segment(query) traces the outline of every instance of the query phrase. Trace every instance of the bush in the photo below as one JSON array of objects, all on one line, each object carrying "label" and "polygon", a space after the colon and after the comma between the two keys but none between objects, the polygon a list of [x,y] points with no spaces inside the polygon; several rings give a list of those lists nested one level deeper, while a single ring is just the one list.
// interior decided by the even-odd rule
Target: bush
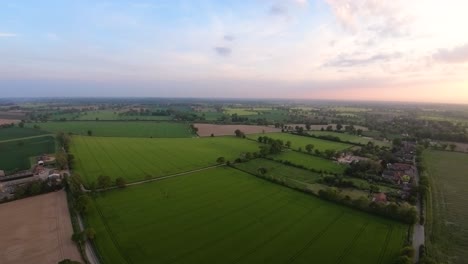
[{"label": "bush", "polygon": [[126,180],[124,178],[120,177],[118,177],[115,181],[116,185],[120,188],[122,188],[126,187]]}]

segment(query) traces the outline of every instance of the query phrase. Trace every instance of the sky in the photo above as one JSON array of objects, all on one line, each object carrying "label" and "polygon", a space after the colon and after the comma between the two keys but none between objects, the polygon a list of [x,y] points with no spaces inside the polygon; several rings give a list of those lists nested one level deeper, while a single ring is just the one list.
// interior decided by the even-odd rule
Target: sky
[{"label": "sky", "polygon": [[0,0],[0,97],[58,97],[89,96],[263,98],[404,101],[468,103],[468,0],[222,0],[162,0],[158,1],[94,0]]}]

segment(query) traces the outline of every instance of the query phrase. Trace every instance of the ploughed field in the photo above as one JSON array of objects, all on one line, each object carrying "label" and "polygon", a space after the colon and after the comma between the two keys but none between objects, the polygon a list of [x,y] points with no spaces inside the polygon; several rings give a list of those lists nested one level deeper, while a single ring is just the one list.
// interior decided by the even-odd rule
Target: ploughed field
[{"label": "ploughed field", "polygon": [[233,137],[196,138],[162,139],[94,137],[82,136],[74,136],[72,140],[71,151],[75,158],[73,170],[81,174],[86,183],[95,182],[100,175],[108,176],[114,179],[122,177],[131,182],[153,177],[158,177],[198,169],[209,166],[216,165],[216,159],[221,156],[232,161],[242,153],[258,151],[258,143],[248,140]]},{"label": "ploughed field", "polygon": [[351,147],[353,146],[345,143],[336,142],[318,139],[316,138],[303,136],[295,135],[287,133],[270,133],[266,134],[255,134],[249,135],[246,137],[257,140],[261,136],[266,136],[275,139],[281,140],[285,143],[290,140],[291,144],[291,148],[296,149],[300,147],[305,151],[305,146],[309,144],[314,145],[314,149],[317,149],[321,151],[329,150],[333,150],[340,151]]},{"label": "ploughed field", "polygon": [[98,193],[88,214],[88,222],[97,232],[95,242],[103,263],[301,263],[392,263],[398,255],[406,234],[406,226],[392,221],[363,213],[325,201],[255,177],[232,168],[221,167],[140,185]]},{"label": "ploughed field", "polygon": [[426,228],[427,236],[425,245],[429,247],[428,251],[439,263],[466,263],[468,256],[468,196],[467,192],[468,186],[468,154],[443,151],[426,151],[423,156],[425,165],[428,171],[431,184],[431,199],[427,200],[429,204],[427,213]]},{"label": "ploughed field", "polygon": [[184,123],[157,122],[145,121],[138,122],[112,121],[72,121],[68,122],[53,122],[39,123],[40,129],[54,133],[59,132],[69,132],[78,135],[87,135],[90,130],[93,136],[112,137],[141,137],[148,138],[152,137],[157,138],[185,138],[194,136],[189,125]]}]

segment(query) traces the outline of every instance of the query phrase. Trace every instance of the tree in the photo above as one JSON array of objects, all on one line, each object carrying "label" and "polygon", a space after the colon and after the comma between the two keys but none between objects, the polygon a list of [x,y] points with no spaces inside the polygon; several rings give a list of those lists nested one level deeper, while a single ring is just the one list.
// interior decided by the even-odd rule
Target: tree
[{"label": "tree", "polygon": [[218,157],[216,161],[218,164],[222,164],[225,163],[225,158],[223,157]]},{"label": "tree", "polygon": [[340,124],[337,124],[336,126],[336,130],[339,131],[344,127]]},{"label": "tree", "polygon": [[81,194],[75,201],[74,206],[77,211],[83,214],[88,212],[89,208],[91,204],[91,200],[89,196],[85,194]]},{"label": "tree", "polygon": [[126,180],[124,178],[120,177],[116,178],[115,182],[116,184],[119,188],[123,188],[126,187]]},{"label": "tree", "polygon": [[236,129],[235,132],[236,137],[245,138],[245,136],[244,132],[240,131],[242,130]]},{"label": "tree", "polygon": [[87,133],[88,136],[92,136],[92,131],[90,130],[88,130]]},{"label": "tree", "polygon": [[411,246],[407,246],[403,248],[401,252],[401,255],[409,257],[409,258],[413,258],[415,254],[415,251],[413,247]]},{"label": "tree", "polygon": [[18,125],[18,127],[23,128],[24,128],[24,123],[22,120]]},{"label": "tree", "polygon": [[110,177],[108,176],[100,175],[98,178],[97,182],[97,186],[100,188],[107,188],[111,185],[112,181]]},{"label": "tree", "polygon": [[326,131],[333,131],[333,128],[330,124],[328,127],[327,125]]},{"label": "tree", "polygon": [[71,238],[75,243],[80,244],[84,243],[85,241],[84,233],[82,232],[76,232],[74,233],[73,233]]},{"label": "tree", "polygon": [[88,240],[94,240],[94,239],[96,235],[96,231],[92,228],[86,228],[84,232],[85,235]]},{"label": "tree", "polygon": [[456,145],[454,144],[450,144],[449,147],[451,151],[454,151],[456,149]]},{"label": "tree", "polygon": [[311,124],[310,123],[306,123],[305,126],[307,131],[310,131],[311,129]]},{"label": "tree", "polygon": [[266,174],[267,170],[266,168],[262,167],[261,167],[257,169],[257,172],[262,175]]},{"label": "tree", "polygon": [[61,169],[65,169],[67,167],[68,163],[67,155],[62,149],[55,154],[55,160],[58,168]]},{"label": "tree", "polygon": [[314,145],[312,144],[307,144],[305,147],[306,151],[309,153],[311,153],[314,148]]}]

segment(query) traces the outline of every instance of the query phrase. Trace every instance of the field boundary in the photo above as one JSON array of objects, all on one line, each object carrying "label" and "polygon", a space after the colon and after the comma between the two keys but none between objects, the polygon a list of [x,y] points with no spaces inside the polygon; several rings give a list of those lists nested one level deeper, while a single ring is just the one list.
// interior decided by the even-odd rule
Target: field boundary
[{"label": "field boundary", "polygon": [[17,141],[24,140],[32,139],[37,138],[45,137],[49,137],[49,136],[53,137],[56,135],[54,134],[42,134],[44,135],[40,135],[25,137],[12,139],[2,140],[1,139],[0,143],[4,143]]}]

